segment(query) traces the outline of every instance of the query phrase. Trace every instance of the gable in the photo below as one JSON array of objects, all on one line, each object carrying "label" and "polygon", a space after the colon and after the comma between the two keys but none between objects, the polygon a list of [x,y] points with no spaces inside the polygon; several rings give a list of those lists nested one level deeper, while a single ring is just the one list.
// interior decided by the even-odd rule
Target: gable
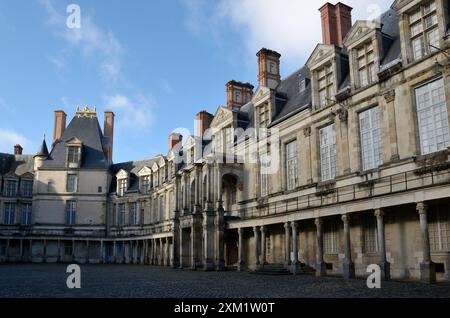
[{"label": "gable", "polygon": [[143,176],[145,176],[150,175],[152,171],[151,170],[149,167],[145,166],[136,174],[140,177]]},{"label": "gable", "polygon": [[336,51],[336,47],[333,45],[318,44],[310,57],[307,62],[307,65],[309,69],[313,69],[315,65],[316,65],[325,60],[326,60],[332,56],[333,56]]},{"label": "gable", "polygon": [[401,12],[407,10],[415,5],[421,1],[419,0],[395,0],[391,7],[394,11]]},{"label": "gable", "polygon": [[116,174],[117,179],[122,179],[127,178],[129,177],[129,173],[126,171],[122,169]]},{"label": "gable", "polygon": [[21,178],[24,179],[33,179],[34,177],[34,175],[32,173],[28,172],[26,173],[21,175]]},{"label": "gable", "polygon": [[381,29],[381,24],[376,22],[366,21],[357,21],[351,29],[347,35],[344,40],[344,43],[346,47],[351,47],[354,43],[375,31]]},{"label": "gable", "polygon": [[266,100],[267,97],[270,96],[270,89],[266,87],[259,87],[255,93],[253,98],[252,100],[255,106],[261,102]]},{"label": "gable", "polygon": [[217,111],[211,124],[210,127],[218,127],[222,125],[225,121],[232,120],[233,118],[233,116],[232,111],[224,107],[219,107],[218,111]]}]

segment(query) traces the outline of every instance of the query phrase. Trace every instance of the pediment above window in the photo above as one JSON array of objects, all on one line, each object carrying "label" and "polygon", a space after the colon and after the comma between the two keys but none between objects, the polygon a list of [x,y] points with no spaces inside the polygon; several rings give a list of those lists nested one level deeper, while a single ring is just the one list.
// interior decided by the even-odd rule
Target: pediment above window
[{"label": "pediment above window", "polygon": [[10,172],[6,173],[3,177],[3,179],[18,179],[19,177],[18,175],[13,172]]},{"label": "pediment above window", "polygon": [[159,169],[159,165],[155,162],[152,166],[152,170],[153,172],[157,172]]},{"label": "pediment above window", "polygon": [[129,173],[123,169],[122,169],[116,174],[116,178],[119,179],[125,179],[129,177]]},{"label": "pediment above window", "polygon": [[233,120],[233,113],[228,109],[224,107],[220,107],[217,111],[212,122],[210,126],[212,128],[217,128],[222,127],[227,124],[231,121]]},{"label": "pediment above window", "polygon": [[370,37],[374,36],[375,32],[378,30],[380,30],[382,25],[380,23],[368,21],[357,21],[347,35],[344,41],[345,46],[349,49],[359,45],[362,42],[366,41]]},{"label": "pediment above window", "polygon": [[191,148],[191,147],[195,146],[195,139],[192,135],[190,136],[189,136],[184,147],[187,149]]},{"label": "pediment above window", "polygon": [[336,52],[339,49],[332,45],[319,44],[315,49],[310,57],[307,62],[307,65],[310,70],[313,70],[320,66],[324,63],[329,61],[329,60],[335,56]]},{"label": "pediment above window", "polygon": [[21,178],[24,179],[31,179],[31,181],[34,177],[34,175],[32,173],[28,172],[24,173],[26,174],[21,175]]},{"label": "pediment above window", "polygon": [[423,1],[419,0],[397,0],[392,4],[391,8],[399,13],[402,13],[408,10]]},{"label": "pediment above window", "polygon": [[72,138],[66,141],[66,144],[69,146],[80,146],[82,145],[82,141],[79,139],[75,137]]},{"label": "pediment above window", "polygon": [[139,171],[137,175],[140,177],[145,176],[151,175],[152,171],[149,167],[146,166],[144,167],[140,170]]},{"label": "pediment above window", "polygon": [[256,106],[261,103],[266,101],[269,96],[270,98],[270,89],[266,87],[259,87],[257,91],[255,93],[253,99],[253,104]]}]

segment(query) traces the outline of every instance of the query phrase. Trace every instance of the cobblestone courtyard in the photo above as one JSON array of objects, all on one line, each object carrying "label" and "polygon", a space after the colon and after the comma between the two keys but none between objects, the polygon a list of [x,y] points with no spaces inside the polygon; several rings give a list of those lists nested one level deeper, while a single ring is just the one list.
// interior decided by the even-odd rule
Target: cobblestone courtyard
[{"label": "cobblestone courtyard", "polygon": [[181,298],[284,298],[311,297],[450,297],[450,284],[439,284],[430,286],[419,283],[403,282],[395,282],[383,283],[381,290],[371,290],[366,287],[365,280],[358,280],[346,281],[340,278],[327,277],[319,279],[309,275],[297,276],[263,276],[246,273],[230,272],[199,272],[184,270],[176,270],[146,266],[124,265],[81,265],[81,290],[69,290],[66,286],[66,265],[56,264],[5,264],[0,266],[0,297],[89,297],[96,297]]}]

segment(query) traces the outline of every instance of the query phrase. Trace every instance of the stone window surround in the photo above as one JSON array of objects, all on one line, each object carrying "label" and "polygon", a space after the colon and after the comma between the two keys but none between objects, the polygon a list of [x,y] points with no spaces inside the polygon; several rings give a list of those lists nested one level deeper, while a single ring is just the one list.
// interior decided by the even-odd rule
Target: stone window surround
[{"label": "stone window surround", "polygon": [[31,182],[31,191],[32,193],[33,191],[33,184],[34,180],[30,178],[22,178],[20,184],[21,182],[20,188],[20,192],[23,197],[31,198],[33,194],[31,193],[31,196],[25,196],[24,189],[25,182]]},{"label": "stone window surround", "polygon": [[319,125],[315,127],[316,133],[315,132],[316,142],[317,156],[318,160],[317,164],[318,168],[317,172],[318,174],[317,176],[320,184],[324,183],[326,184],[331,182],[332,184],[338,177],[338,168],[339,154],[337,150],[337,144],[338,140],[337,139],[335,140],[336,152],[336,174],[334,178],[327,180],[322,180],[321,154],[320,135],[320,130],[332,125],[335,125],[335,138],[337,134],[336,128],[337,130],[337,126],[335,121],[328,120],[320,125]]},{"label": "stone window surround", "polygon": [[[301,149],[299,133],[297,132],[281,137],[280,144],[282,148],[280,162],[281,167],[280,168],[280,172],[281,190],[287,193],[293,192],[297,190],[300,185],[299,183],[301,179],[300,162],[301,158],[300,153],[301,155]],[[286,153],[286,146],[292,142],[296,142],[297,152],[297,169],[296,184],[296,188],[288,190],[287,182],[288,182],[287,178]]]},{"label": "stone window surround", "polygon": [[[3,177],[3,188],[0,194],[1,196],[8,197],[15,197],[18,195],[19,191],[19,178],[7,177]],[[7,182],[10,181],[15,181],[15,189],[14,191],[15,195],[10,196],[6,194],[7,186]]]},{"label": "stone window surround", "polygon": [[[76,173],[68,172],[66,175],[66,188],[65,188],[67,193],[76,193],[78,192],[79,178],[78,173]],[[69,176],[73,176],[75,177],[74,182],[73,189],[74,187],[73,191],[68,191],[69,189],[69,183],[68,185],[69,180]]]},{"label": "stone window surround", "polygon": [[[412,45],[410,40],[411,36],[410,32],[409,15],[416,11],[420,7],[431,1],[421,0],[411,1],[402,7],[394,8],[398,11],[399,19],[400,30],[404,29],[404,32],[401,32],[401,47],[403,60],[407,64],[411,64],[416,63],[429,58],[433,54],[425,54],[422,58],[418,59],[414,59],[412,51]],[[440,43],[440,47],[445,47],[444,42],[444,37],[446,36],[447,24],[449,22],[450,18],[449,16],[445,16],[444,5],[444,0],[434,0],[436,4],[436,8],[438,17],[438,26]]]}]

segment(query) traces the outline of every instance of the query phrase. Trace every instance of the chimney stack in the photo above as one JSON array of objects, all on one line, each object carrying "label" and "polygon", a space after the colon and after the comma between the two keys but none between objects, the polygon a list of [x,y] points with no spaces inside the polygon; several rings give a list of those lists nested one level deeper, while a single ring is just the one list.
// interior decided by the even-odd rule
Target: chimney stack
[{"label": "chimney stack", "polygon": [[327,3],[318,10],[321,12],[321,16],[323,39],[323,44],[330,45],[334,45],[342,48],[345,37],[350,30],[352,26],[352,16],[351,11],[354,9],[349,6],[339,2],[335,5]]},{"label": "chimney stack", "polygon": [[56,140],[60,139],[66,127],[66,117],[67,117],[65,112],[61,110],[59,110],[54,112],[54,123],[53,144],[57,141]]},{"label": "chimney stack", "polygon": [[114,118],[115,116],[113,112],[109,111],[105,111],[104,114],[104,137],[108,138],[108,143],[105,149],[105,153],[108,163],[112,163],[113,159],[113,148],[114,126]]},{"label": "chimney stack", "polygon": [[271,89],[275,89],[278,85],[281,79],[280,74],[280,61],[281,55],[274,51],[263,48],[257,53],[258,63],[258,81],[260,87],[267,87]]},{"label": "chimney stack", "polygon": [[226,84],[227,94],[227,109],[235,109],[237,110],[244,105],[251,101],[251,99],[253,96],[253,92],[254,86],[249,83],[244,83],[232,80]]},{"label": "chimney stack", "polygon": [[17,144],[14,147],[14,155],[22,155],[23,151],[23,147],[22,149],[21,145]]},{"label": "chimney stack", "polygon": [[206,111],[202,111],[196,114],[196,136],[200,137],[204,137],[203,136],[205,132],[210,126],[214,118],[214,116],[208,112]]},{"label": "chimney stack", "polygon": [[182,142],[182,135],[177,133],[173,133],[169,135],[169,139],[168,141],[169,147],[169,151],[171,151],[178,143]]}]

